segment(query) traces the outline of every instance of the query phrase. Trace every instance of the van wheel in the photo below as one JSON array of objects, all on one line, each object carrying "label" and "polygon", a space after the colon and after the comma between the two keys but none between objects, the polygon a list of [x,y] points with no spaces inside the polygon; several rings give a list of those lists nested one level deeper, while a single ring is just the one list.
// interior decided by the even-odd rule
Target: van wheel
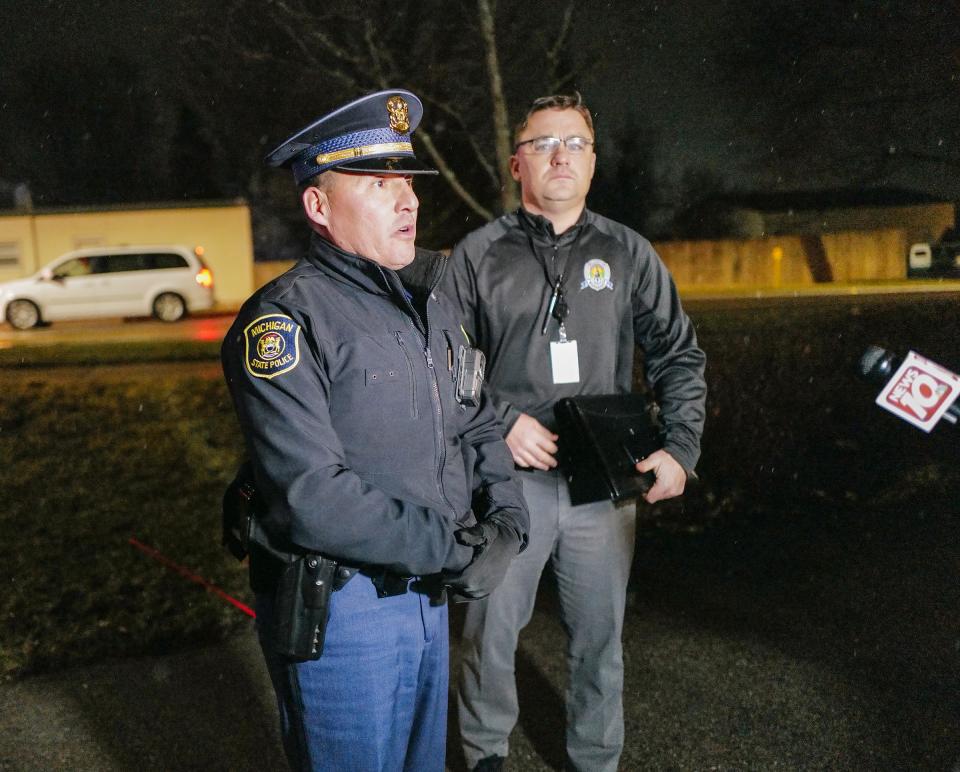
[{"label": "van wheel", "polygon": [[186,312],[186,307],[184,299],[179,295],[175,293],[162,293],[153,301],[153,313],[156,318],[165,322],[174,322],[183,318]]},{"label": "van wheel", "polygon": [[40,313],[38,307],[32,301],[21,299],[12,301],[8,306],[6,314],[8,322],[16,329],[23,330],[29,329],[36,326],[40,323]]}]

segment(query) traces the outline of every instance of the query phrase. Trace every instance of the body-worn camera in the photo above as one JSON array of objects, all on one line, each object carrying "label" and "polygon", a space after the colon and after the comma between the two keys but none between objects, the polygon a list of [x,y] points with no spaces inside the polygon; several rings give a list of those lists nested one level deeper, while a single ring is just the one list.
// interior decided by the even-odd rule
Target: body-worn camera
[{"label": "body-worn camera", "polygon": [[485,359],[483,352],[476,348],[460,346],[458,356],[456,379],[456,396],[459,403],[464,405],[475,406],[479,404],[484,375]]}]

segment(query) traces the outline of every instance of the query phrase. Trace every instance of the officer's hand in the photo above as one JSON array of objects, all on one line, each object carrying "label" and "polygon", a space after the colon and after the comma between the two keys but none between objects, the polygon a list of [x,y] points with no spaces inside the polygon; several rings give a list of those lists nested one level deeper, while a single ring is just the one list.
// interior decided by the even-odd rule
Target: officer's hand
[{"label": "officer's hand", "polygon": [[687,477],[685,470],[667,451],[657,450],[636,464],[637,471],[642,473],[651,471],[655,474],[656,482],[643,496],[648,503],[652,503],[677,496],[683,493]]},{"label": "officer's hand", "polygon": [[559,436],[551,432],[532,416],[522,413],[517,419],[506,436],[506,443],[512,454],[515,463],[522,467],[531,467],[542,470],[548,470],[557,466],[555,455],[558,449],[556,443]]},{"label": "officer's hand", "polygon": [[458,543],[474,548],[474,558],[460,574],[444,574],[443,581],[455,602],[483,599],[502,582],[511,561],[520,552],[521,538],[515,529],[494,517],[489,517],[473,526],[458,530],[455,534]]}]

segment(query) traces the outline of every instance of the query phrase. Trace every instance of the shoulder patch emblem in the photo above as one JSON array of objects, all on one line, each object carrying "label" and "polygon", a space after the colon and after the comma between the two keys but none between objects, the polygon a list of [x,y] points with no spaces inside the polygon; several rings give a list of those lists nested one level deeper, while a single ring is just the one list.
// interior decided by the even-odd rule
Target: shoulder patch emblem
[{"label": "shoulder patch emblem", "polygon": [[258,318],[245,327],[244,334],[246,351],[244,361],[248,373],[254,377],[271,379],[294,369],[299,362],[300,327],[288,316],[281,314],[270,314]]},{"label": "shoulder patch emblem", "polygon": [[607,289],[613,290],[613,284],[611,280],[611,270],[608,263],[599,259],[591,259],[585,263],[583,272],[584,280],[581,284],[580,291],[588,287],[598,292]]}]

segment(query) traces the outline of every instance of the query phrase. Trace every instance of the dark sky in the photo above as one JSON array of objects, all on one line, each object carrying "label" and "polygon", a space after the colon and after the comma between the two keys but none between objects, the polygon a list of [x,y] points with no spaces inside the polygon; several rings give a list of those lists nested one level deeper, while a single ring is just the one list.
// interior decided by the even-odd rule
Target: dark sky
[{"label": "dark sky", "polygon": [[139,2],[135,0],[108,0],[69,2],[57,0],[25,0],[21,2],[0,3],[0,24],[6,32],[1,56],[5,61],[26,60],[37,58],[57,59],[64,55],[80,52],[92,59],[112,53],[148,57],[163,45],[163,31],[171,21],[170,11],[176,4],[167,2]]},{"label": "dark sky", "polygon": [[715,72],[716,48],[720,43],[711,15],[726,2],[697,0],[693,2],[635,5],[600,2],[590,15],[604,32],[590,44],[603,54],[596,66],[590,64],[594,57],[588,54],[584,92],[597,114],[598,129],[606,135],[615,135],[628,113],[632,113],[638,130],[653,132],[661,145],[668,176],[676,176],[682,168],[706,157],[710,164],[722,168],[735,160],[728,143],[735,135],[735,128],[722,107],[725,97]]},{"label": "dark sky", "polygon": [[631,112],[640,130],[649,129],[658,140],[666,178],[676,180],[687,167],[714,169],[737,189],[842,187],[847,179],[851,184],[900,187],[960,200],[960,39],[960,3],[925,0],[842,0],[830,4],[801,0],[765,3],[748,0],[696,0],[678,3],[641,3],[630,7],[600,0],[592,17],[605,32],[594,40],[604,62],[586,81],[591,102],[615,130]]},{"label": "dark sky", "polygon": [[[583,66],[583,93],[597,114],[598,129],[609,132],[622,125],[626,109],[637,113],[639,127],[664,130],[664,144],[679,165],[690,153],[700,153],[705,146],[711,156],[722,157],[723,142],[718,142],[718,128],[724,123],[722,114],[710,108],[717,95],[711,72],[712,50],[717,43],[711,25],[693,23],[702,13],[725,4],[722,0],[686,0],[663,9],[657,4],[587,0],[579,4],[578,25],[572,37],[577,57]],[[140,2],[133,0],[106,0],[96,3],[25,0],[0,5],[0,26],[15,31],[0,50],[0,62],[14,63],[36,59],[104,59],[111,55],[128,57],[165,73],[166,50],[177,45],[183,33],[176,20],[180,1]],[[211,9],[223,3],[208,3]]]},{"label": "dark sky", "polygon": [[[728,186],[737,188],[838,186],[848,177],[853,184],[890,184],[960,199],[960,136],[956,96],[940,110],[931,107],[936,95],[924,106],[897,107],[901,115],[880,127],[870,114],[878,101],[898,99],[885,84],[893,75],[872,75],[923,56],[928,38],[944,62],[944,71],[960,72],[960,46],[945,39],[944,29],[955,30],[955,3],[843,1],[835,5],[846,36],[833,36],[832,20],[819,27],[815,13],[825,5],[811,0],[779,0],[801,23],[765,34],[763,28],[740,36],[764,10],[758,0],[688,0],[676,3],[580,1],[572,41],[583,72],[578,82],[597,116],[602,163],[618,163],[621,138],[627,125],[656,146],[658,182],[668,192],[690,168],[705,169]],[[108,0],[96,3],[27,0],[0,4],[0,26],[7,31],[0,58],[4,75],[28,62],[106,61],[112,54],[136,62],[155,83],[155,98],[162,99],[179,76],[169,63],[185,32],[178,22],[182,0],[151,2]],[[876,21],[884,7],[930,8],[926,15],[911,12],[919,27],[905,38],[895,39],[897,31]],[[858,35],[875,27],[892,39],[869,44],[890,51],[888,64],[860,60]],[[865,158],[862,169],[856,166],[855,146],[877,125],[877,158]],[[849,168],[818,162],[838,148],[854,159]],[[108,81],[89,94],[89,99],[108,101],[115,97]],[[848,60],[860,69],[851,70],[848,91],[838,90],[831,77],[843,81]],[[824,68],[843,64],[835,75],[816,72],[822,45]],[[555,8],[530,3],[528,13],[554,14]],[[739,83],[736,66],[743,49],[744,87]],[[921,68],[911,78],[943,78]],[[779,111],[777,99],[792,99],[794,104]],[[207,3],[212,17],[222,3]],[[16,153],[32,153],[32,147],[16,147]],[[943,134],[937,137],[937,120],[944,122]],[[11,109],[0,92],[1,109]],[[778,134],[769,124],[783,121]],[[860,93],[874,104],[860,104]],[[954,80],[954,92],[960,91],[960,79]],[[912,156],[897,156],[906,147]]]}]

